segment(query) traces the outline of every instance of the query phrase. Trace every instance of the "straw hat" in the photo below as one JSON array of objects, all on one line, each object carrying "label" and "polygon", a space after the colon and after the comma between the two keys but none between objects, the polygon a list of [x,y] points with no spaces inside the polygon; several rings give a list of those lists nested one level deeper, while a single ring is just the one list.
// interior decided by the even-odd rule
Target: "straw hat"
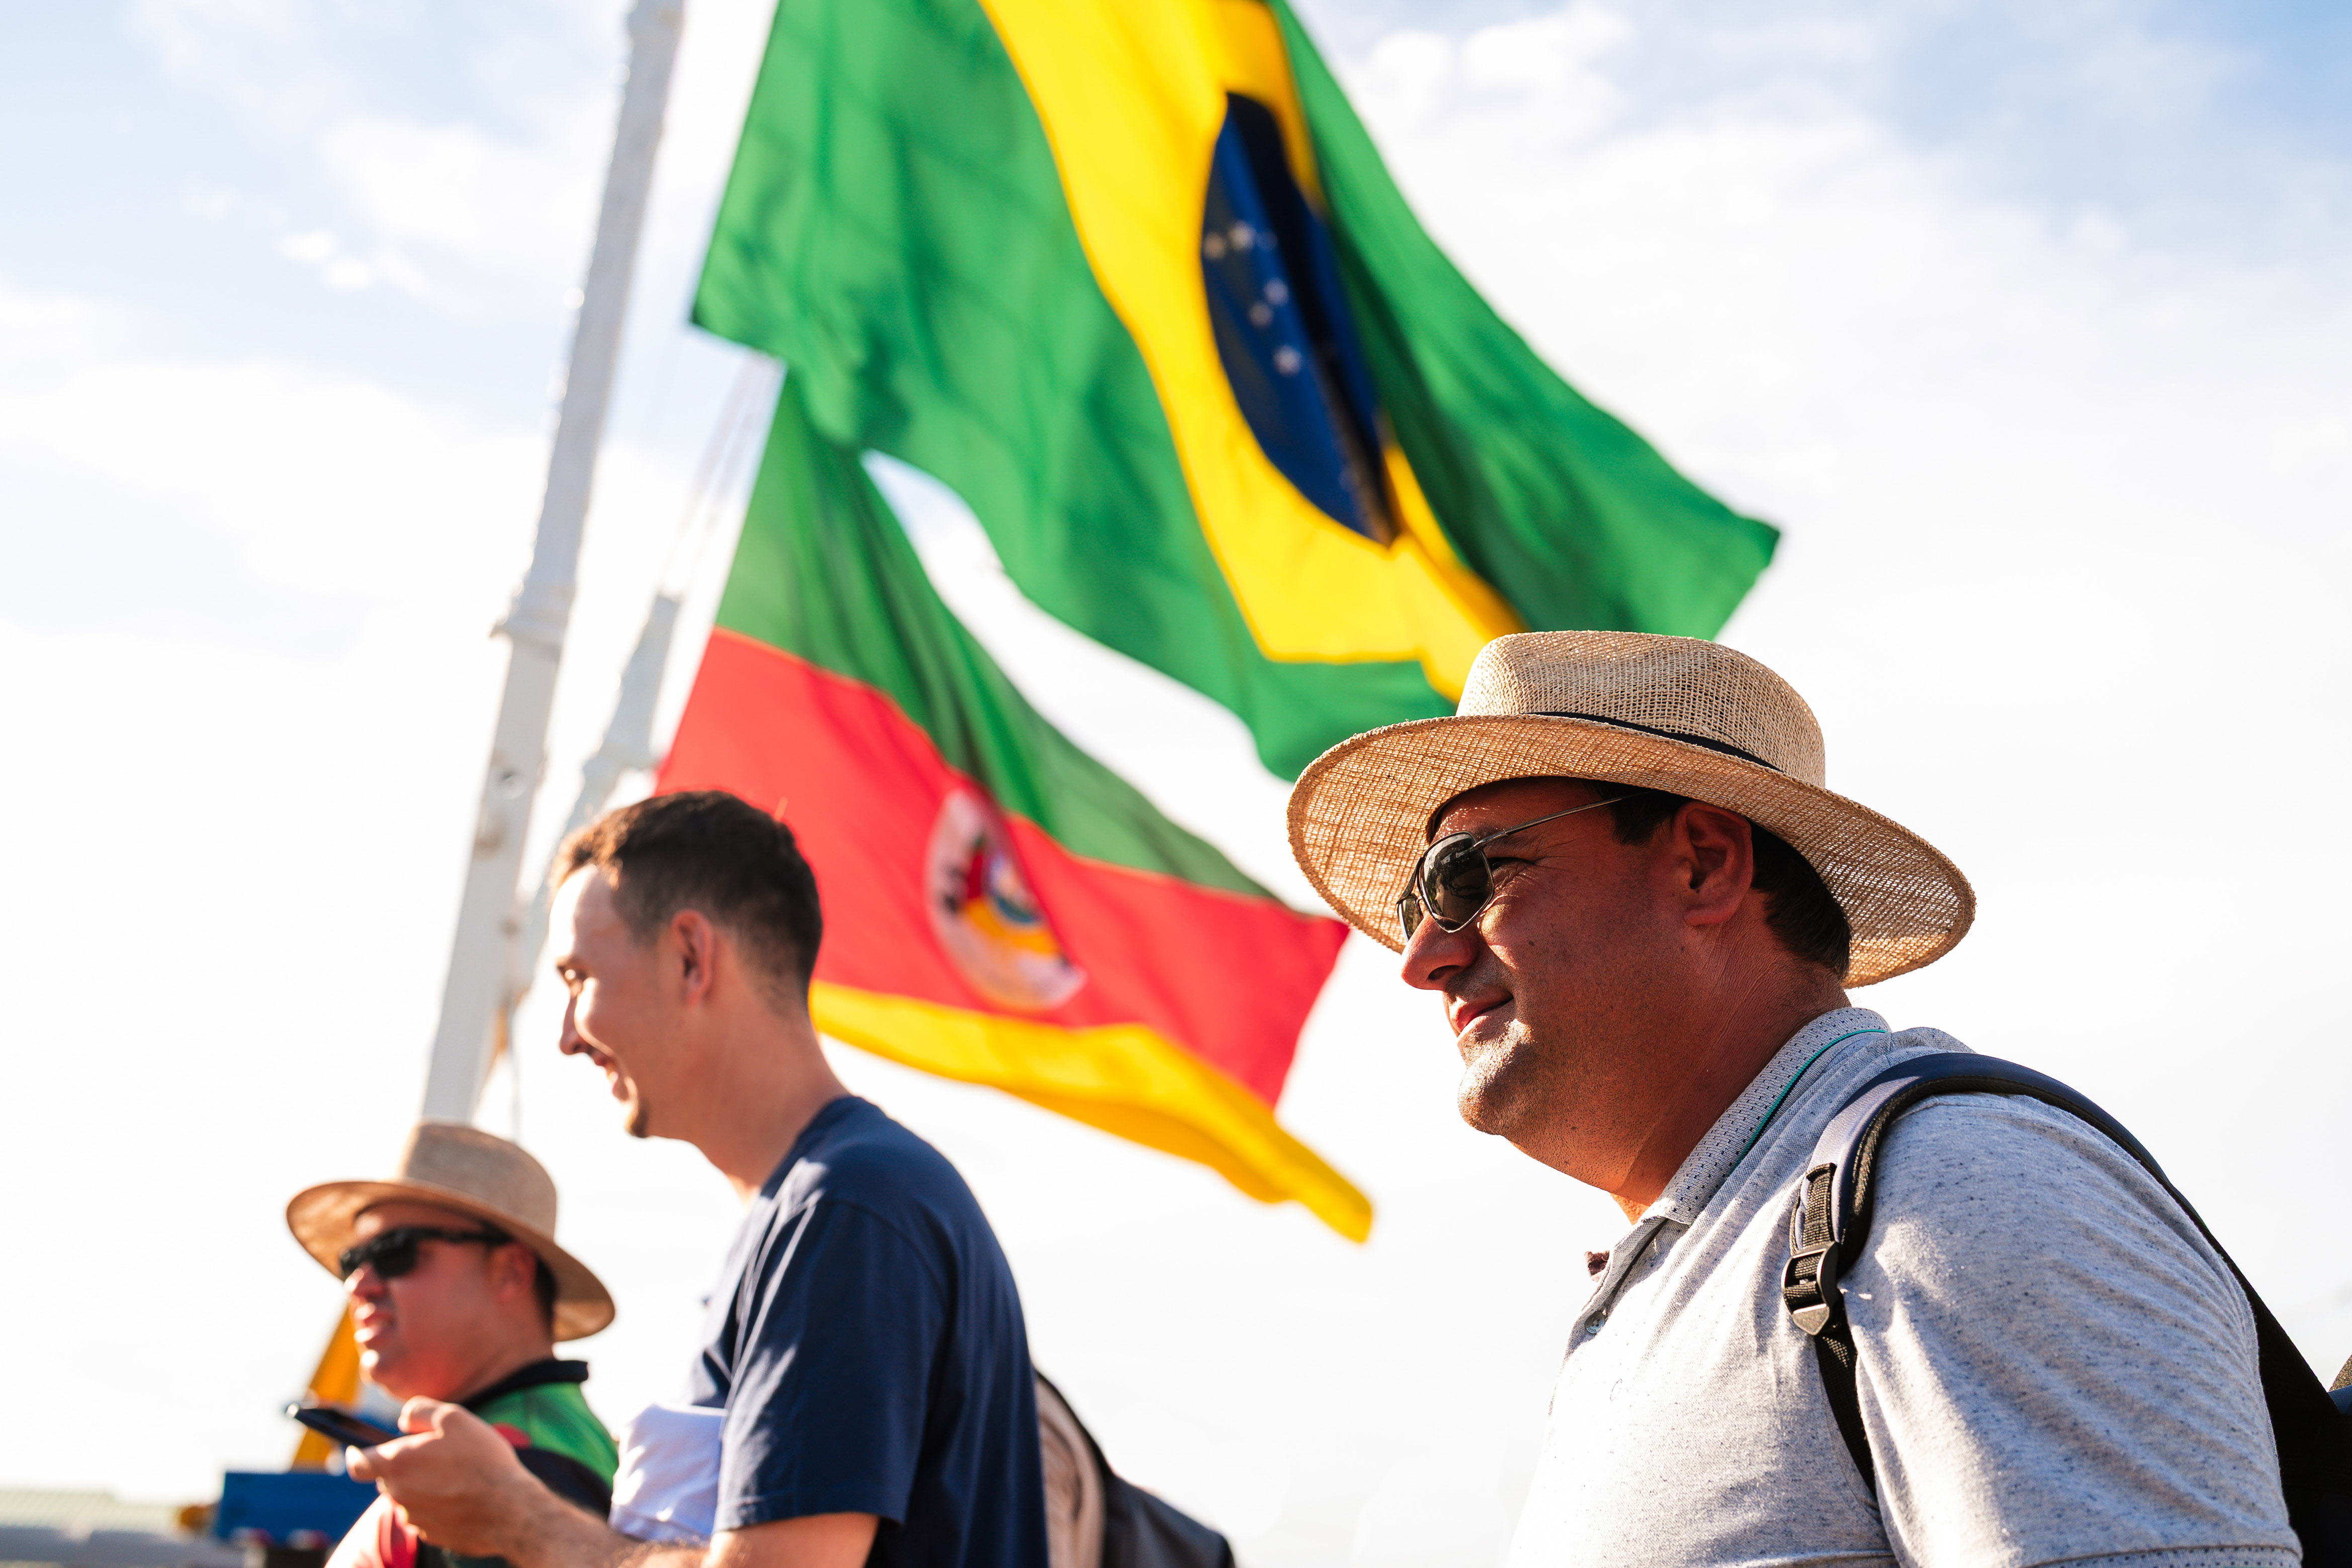
[{"label": "straw hat", "polygon": [[423,1120],[411,1130],[392,1176],[383,1180],[335,1182],[311,1186],[293,1197],[286,1216],[294,1237],[314,1259],[340,1277],[337,1256],[355,1241],[355,1222],[364,1209],[389,1201],[423,1202],[445,1207],[494,1226],[530,1248],[553,1273],[556,1285],[553,1337],[560,1342],[593,1334],[611,1323],[616,1312],[610,1294],[593,1272],[553,1241],[558,1205],[556,1187],[541,1164],[517,1145],[465,1124]]},{"label": "straw hat", "polygon": [[1866,985],[1931,963],[1958,943],[1974,918],[1974,893],[1953,862],[1912,831],[1824,788],[1824,745],[1811,710],[1784,681],[1753,659],[1706,640],[1627,632],[1546,631],[1490,641],[1474,664],[1456,715],[1396,724],[1357,736],[1327,751],[1302,773],[1288,800],[1292,852],[1314,887],[1356,927],[1394,951],[1402,948],[1393,906],[1438,810],[1454,797],[1487,783],[1532,777],[1568,777],[1661,789],[1729,809],[1784,839],[1818,871],[1847,916],[1853,936],[1846,985]]}]

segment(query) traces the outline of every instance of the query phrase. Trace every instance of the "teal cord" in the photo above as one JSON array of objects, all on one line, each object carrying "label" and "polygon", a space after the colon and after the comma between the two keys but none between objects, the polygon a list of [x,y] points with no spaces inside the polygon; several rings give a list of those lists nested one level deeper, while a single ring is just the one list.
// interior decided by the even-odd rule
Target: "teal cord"
[{"label": "teal cord", "polygon": [[1797,1083],[1818,1060],[1831,1049],[1847,1040],[1866,1034],[1890,1032],[1882,1029],[1865,1028],[1842,1034],[1821,1047],[1808,1058],[1780,1092],[1734,1161],[1735,1167],[1757,1144],[1762,1134]]}]

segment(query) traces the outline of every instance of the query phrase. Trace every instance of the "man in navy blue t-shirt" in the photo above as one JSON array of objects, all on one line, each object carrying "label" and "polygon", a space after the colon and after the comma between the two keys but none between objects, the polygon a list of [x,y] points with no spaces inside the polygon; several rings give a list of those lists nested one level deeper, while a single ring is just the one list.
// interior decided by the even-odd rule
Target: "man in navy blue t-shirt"
[{"label": "man in navy blue t-shirt", "polygon": [[716,1500],[708,1543],[655,1545],[625,1538],[564,1503],[524,1471],[495,1431],[456,1406],[415,1400],[402,1415],[409,1437],[353,1456],[353,1474],[378,1480],[429,1540],[468,1555],[501,1555],[520,1568],[1046,1568],[1046,1530],[1034,1388],[1022,1311],[1008,1263],[969,1187],[939,1152],[840,1085],[822,1052],[804,1002],[823,927],[813,878],[787,828],[730,795],[707,792],[658,797],[614,812],[572,837],[558,853],[554,967],[571,992],[561,1046],[603,1069],[632,1134],[691,1141],[750,1205],[725,1268],[690,1384],[694,1405],[722,1409]]},{"label": "man in navy blue t-shirt", "polygon": [[1034,1397],[1020,1305],[1004,1259],[971,1194],[948,1160],[866,1101],[845,1095],[821,1109],[752,1202],[711,1302],[704,1348],[690,1381],[693,1404],[725,1408],[715,1525],[729,1531],[814,1513],[864,1512],[900,1523],[877,1539],[874,1561],[896,1564],[1043,1562],[1044,1521]]}]

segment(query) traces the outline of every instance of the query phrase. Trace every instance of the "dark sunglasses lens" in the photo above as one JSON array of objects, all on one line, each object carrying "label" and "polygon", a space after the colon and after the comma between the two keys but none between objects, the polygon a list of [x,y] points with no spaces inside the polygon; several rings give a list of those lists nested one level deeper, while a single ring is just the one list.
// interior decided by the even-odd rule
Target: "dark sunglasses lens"
[{"label": "dark sunglasses lens", "polygon": [[1417,892],[1408,891],[1397,901],[1397,915],[1404,939],[1409,943],[1419,929],[1424,915],[1423,905]]},{"label": "dark sunglasses lens", "polygon": [[1449,929],[1457,928],[1474,916],[1487,900],[1492,887],[1489,865],[1480,847],[1465,836],[1461,841],[1439,845],[1430,858],[1420,889],[1434,916]]},{"label": "dark sunglasses lens", "polygon": [[394,1230],[342,1251],[338,1260],[346,1281],[360,1269],[372,1264],[382,1280],[400,1278],[414,1270],[419,1259],[419,1237],[404,1230]]}]

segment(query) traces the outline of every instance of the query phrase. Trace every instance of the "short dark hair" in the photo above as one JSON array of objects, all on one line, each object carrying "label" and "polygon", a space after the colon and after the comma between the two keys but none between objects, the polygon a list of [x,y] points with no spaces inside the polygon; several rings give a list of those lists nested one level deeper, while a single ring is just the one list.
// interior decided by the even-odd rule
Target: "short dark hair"
[{"label": "short dark hair", "polygon": [[[1768,894],[1767,925],[1786,949],[1797,956],[1822,966],[1843,977],[1850,965],[1852,935],[1848,918],[1816,869],[1797,851],[1768,829],[1751,822],[1755,867],[1752,886]],[[1621,795],[1609,808],[1617,841],[1629,845],[1647,842],[1691,799],[1662,790],[1595,782],[1593,788]]]},{"label": "short dark hair", "polygon": [[778,820],[725,791],[705,790],[659,795],[614,810],[565,840],[556,854],[553,875],[558,885],[582,869],[593,866],[612,878],[619,914],[640,945],[651,943],[679,911],[691,907],[729,930],[760,974],[804,1001],[821,943],[824,924],[814,877],[790,829]]}]

